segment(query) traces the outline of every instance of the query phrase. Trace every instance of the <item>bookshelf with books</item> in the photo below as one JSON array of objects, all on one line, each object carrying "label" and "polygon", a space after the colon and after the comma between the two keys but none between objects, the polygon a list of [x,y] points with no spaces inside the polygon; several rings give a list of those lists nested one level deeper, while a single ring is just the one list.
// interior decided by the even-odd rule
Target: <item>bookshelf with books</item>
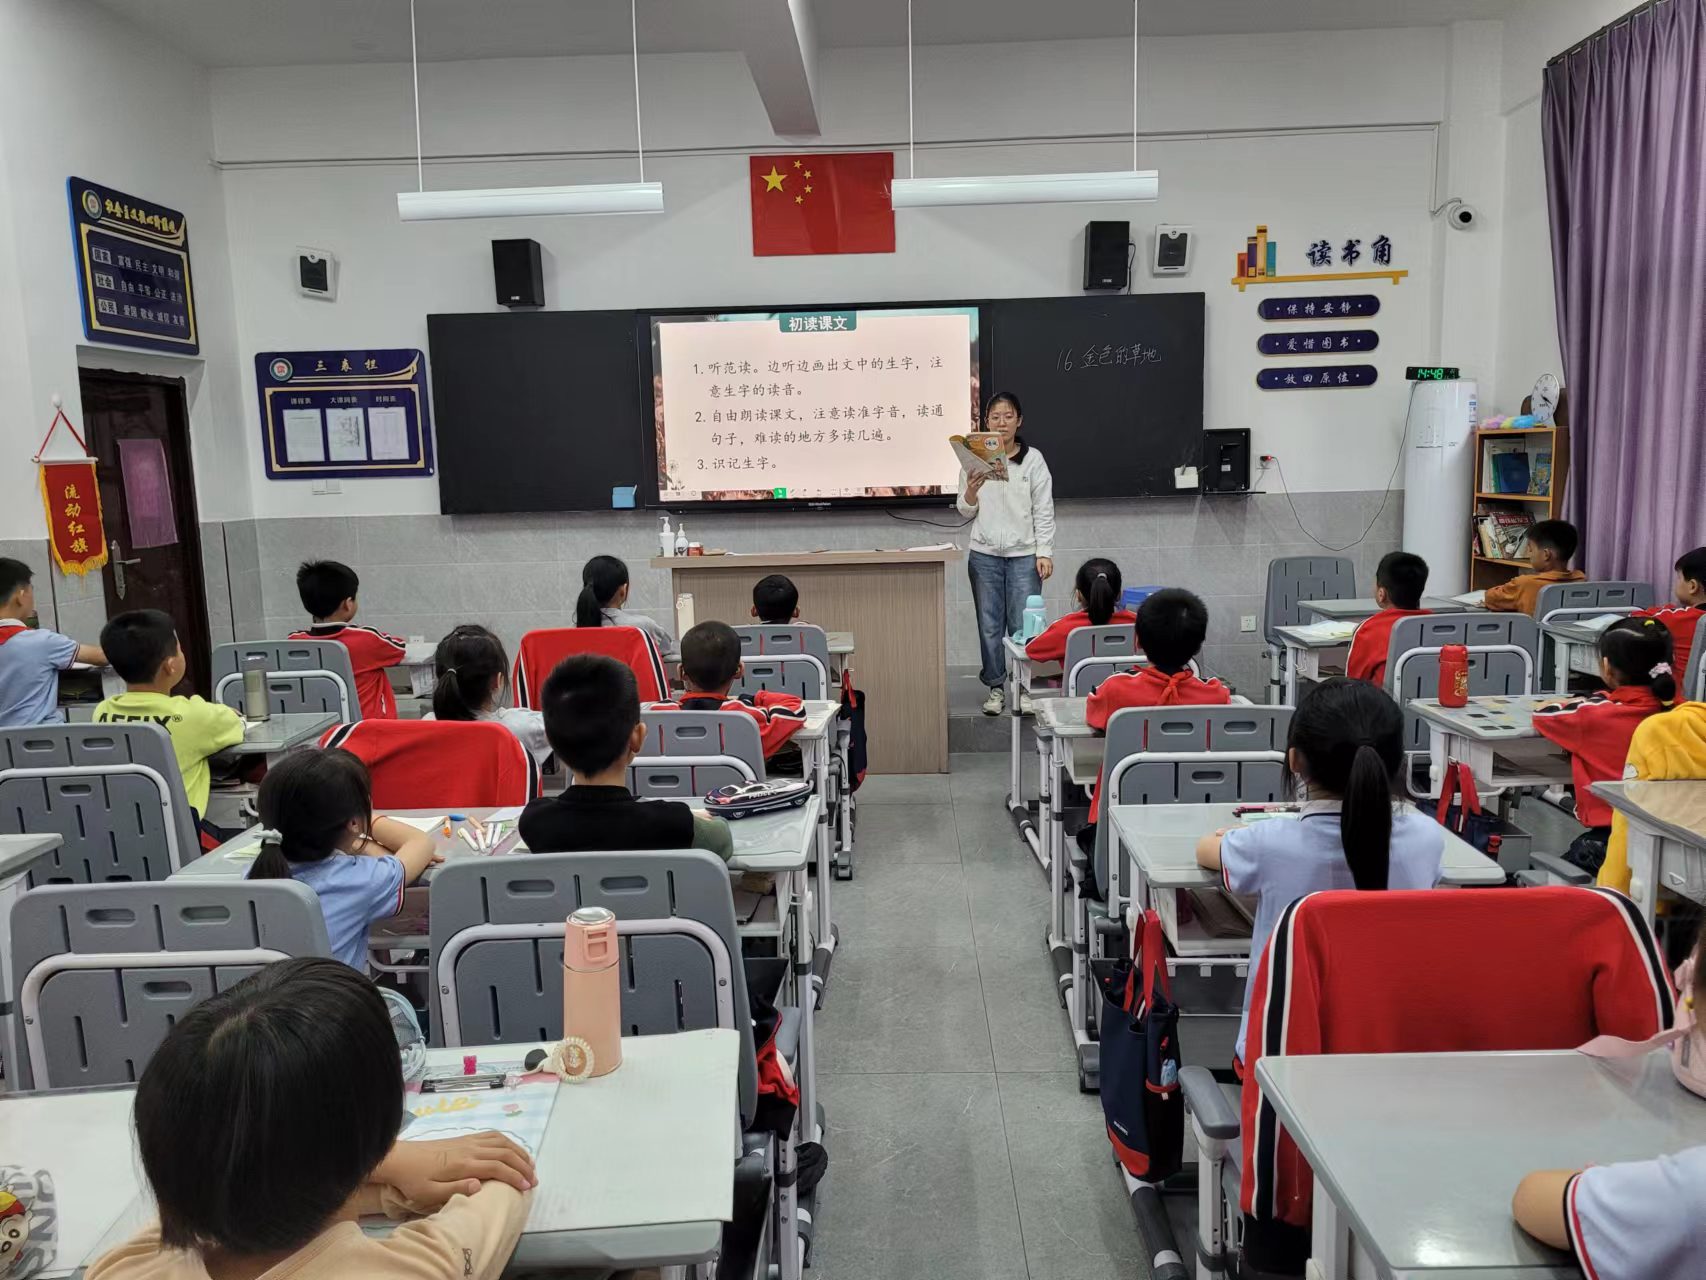
[{"label": "bookshelf with books", "polygon": [[1480,428],[1475,431],[1475,462],[1469,574],[1470,590],[1479,590],[1502,583],[1527,567],[1526,528],[1536,522],[1560,517],[1568,469],[1568,429],[1561,403],[1558,414],[1560,425],[1519,429]]}]

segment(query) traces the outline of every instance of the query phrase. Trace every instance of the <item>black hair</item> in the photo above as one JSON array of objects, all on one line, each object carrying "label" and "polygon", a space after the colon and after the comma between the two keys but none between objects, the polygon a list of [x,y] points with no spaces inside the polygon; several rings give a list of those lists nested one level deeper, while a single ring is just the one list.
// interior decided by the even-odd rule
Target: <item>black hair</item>
[{"label": "black hair", "polygon": [[158,1208],[162,1246],[251,1256],[300,1248],[318,1236],[389,1152],[400,1130],[404,1093],[396,1041],[384,1000],[366,977],[333,958],[300,958],[275,962],[189,1010],[169,1031],[144,1070],[135,1094],[134,1119],[141,1160]]},{"label": "black hair", "polygon": [[641,713],[636,679],[630,667],[604,655],[579,654],[563,660],[546,679],[540,699],[546,736],[554,752],[578,776],[593,775],[611,767],[622,755]]},{"label": "black hair", "polygon": [[798,606],[799,592],[792,580],[782,574],[772,574],[763,578],[754,586],[752,594],[753,604],[760,622],[775,625],[787,625],[792,621]]},{"label": "black hair", "polygon": [[434,654],[435,682],[432,699],[434,718],[443,721],[469,721],[477,719],[489,701],[494,677],[508,678],[508,658],[501,641],[487,628],[473,624],[464,624],[456,627],[439,642]]},{"label": "black hair", "polygon": [[354,570],[340,562],[329,560],[305,561],[298,567],[296,583],[302,605],[314,620],[325,619],[338,610],[345,601],[358,596],[360,581]]},{"label": "black hair", "polygon": [[1119,568],[1111,559],[1093,558],[1084,562],[1077,571],[1075,587],[1091,623],[1098,626],[1107,625],[1118,606],[1122,585]]},{"label": "black hair", "polygon": [[987,423],[989,416],[995,405],[1001,402],[1006,402],[1011,406],[1016,417],[1022,420],[1023,416],[1023,411],[1020,400],[1014,393],[1004,391],[993,394],[986,402],[983,417],[984,422]]},{"label": "black hair", "polygon": [[1403,763],[1403,712],[1383,690],[1364,681],[1335,676],[1315,685],[1301,700],[1292,716],[1288,745],[1301,756],[1306,781],[1341,798],[1341,838],[1347,864],[1358,890],[1384,889],[1388,886],[1395,786]]},{"label": "black hair", "polygon": [[[1681,579],[1694,581],[1706,586],[1706,547],[1700,547],[1684,553],[1676,562],[1675,569]],[[8,562],[0,561],[0,598],[4,598],[9,594],[4,585],[5,580],[3,566]]]},{"label": "black hair", "polygon": [[1554,519],[1536,522],[1528,531],[1528,542],[1553,552],[1566,564],[1575,556],[1579,545],[1579,536],[1575,527],[1567,521]]},{"label": "black hair", "polygon": [[696,624],[680,640],[682,676],[692,689],[704,692],[725,691],[735,679],[741,664],[740,640],[733,628],[722,622],[707,621]]},{"label": "black hair", "polygon": [[100,633],[101,647],[114,671],[128,684],[146,683],[155,679],[164,663],[178,651],[178,640],[173,619],[163,611],[152,609],[138,609],[119,614],[108,621]]},{"label": "black hair", "polygon": [[1675,674],[1669,669],[1673,655],[1672,635],[1657,619],[1628,617],[1611,624],[1600,634],[1597,650],[1616,674],[1622,686],[1649,687],[1659,701],[1668,706],[1676,701],[1678,692]]},{"label": "black hair", "polygon": [[33,572],[28,565],[21,561],[7,557],[0,557],[0,603],[7,601],[21,588],[29,585],[33,579]]},{"label": "black hair", "polygon": [[260,822],[267,830],[247,879],[285,879],[291,876],[291,863],[317,863],[332,855],[353,818],[366,823],[371,819],[371,781],[364,761],[344,749],[306,749],[287,755],[268,770],[259,787],[257,800]]},{"label": "black hair", "polygon": [[630,580],[629,570],[624,562],[613,556],[599,555],[591,558],[583,568],[582,578],[583,586],[576,603],[576,626],[586,628],[604,626],[602,610]]},{"label": "black hair", "polygon": [[1395,606],[1401,609],[1412,610],[1419,608],[1429,574],[1428,564],[1419,556],[1405,551],[1392,551],[1381,558],[1376,570],[1376,583],[1385,590]]},{"label": "black hair", "polygon": [[1201,599],[1189,590],[1169,588],[1150,594],[1139,607],[1136,626],[1140,645],[1149,663],[1164,673],[1173,674],[1184,669],[1199,652],[1206,636],[1208,620],[1207,610]]}]

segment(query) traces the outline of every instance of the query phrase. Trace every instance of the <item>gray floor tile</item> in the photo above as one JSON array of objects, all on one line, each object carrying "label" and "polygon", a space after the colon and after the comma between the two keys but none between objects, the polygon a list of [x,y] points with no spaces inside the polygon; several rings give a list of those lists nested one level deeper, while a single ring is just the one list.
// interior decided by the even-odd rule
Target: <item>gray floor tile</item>
[{"label": "gray floor tile", "polygon": [[894,863],[959,862],[961,855],[959,834],[953,807],[945,800],[937,804],[866,803],[861,792],[855,835],[855,859],[860,870],[871,861]]},{"label": "gray floor tile", "polygon": [[837,885],[832,901],[834,914],[845,938],[856,941],[861,954],[872,954],[892,948],[963,947],[974,941],[966,885],[959,862],[901,861],[880,853],[866,857],[861,847],[856,879],[845,887]]},{"label": "gray floor tile", "polygon": [[996,1081],[992,1074],[824,1075],[821,1089],[830,1124],[826,1139],[831,1152],[811,1275],[817,1280],[1022,1280],[1027,1274]]},{"label": "gray floor tile", "polygon": [[1079,1093],[1075,1073],[1002,1073],[998,1082],[1031,1280],[1118,1280],[1145,1273],[1142,1247],[1106,1135],[1098,1098]]},{"label": "gray floor tile", "polygon": [[[1010,754],[1006,751],[953,754],[950,758],[950,792],[954,802],[971,801],[980,803],[1003,799],[1010,787]],[[1024,764],[1032,766],[1021,770],[1021,787],[1027,794],[1036,791],[1036,772],[1033,755],[1025,759]]]},{"label": "gray floor tile", "polygon": [[965,861],[963,870],[975,939],[980,951],[1009,955],[1044,951],[1049,898],[1045,873],[1014,839],[1013,847],[1000,857]]},{"label": "gray floor tile", "polygon": [[1057,992],[1054,966],[1038,935],[1027,950],[1000,954],[979,948],[978,961],[997,1072],[1076,1072],[1076,1058],[1067,1015]]},{"label": "gray floor tile", "polygon": [[847,929],[848,946],[837,954],[828,998],[818,1023],[819,1071],[840,1073],[974,1071],[994,1069],[976,954],[970,942],[957,947],[873,947]]},{"label": "gray floor tile", "polygon": [[1035,860],[1001,798],[997,796],[986,801],[962,800],[953,804],[953,813],[958,832],[961,860],[968,863],[976,861],[1002,861],[1023,859],[1036,866]]},{"label": "gray floor tile", "polygon": [[951,799],[948,774],[869,775],[857,795],[858,804],[875,806],[896,804],[907,805],[946,805]]}]

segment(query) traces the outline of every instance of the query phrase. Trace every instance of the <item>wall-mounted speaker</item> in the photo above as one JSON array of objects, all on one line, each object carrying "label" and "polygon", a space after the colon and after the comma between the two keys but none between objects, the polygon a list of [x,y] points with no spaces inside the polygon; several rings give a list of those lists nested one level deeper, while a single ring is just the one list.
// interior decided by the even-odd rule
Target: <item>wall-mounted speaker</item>
[{"label": "wall-mounted speaker", "polygon": [[537,240],[524,239],[492,240],[493,265],[497,303],[510,308],[541,308],[545,306],[542,250]]},{"label": "wall-mounted speaker", "polygon": [[1132,248],[1130,223],[1125,221],[1091,221],[1086,224],[1085,239],[1085,272],[1083,290],[1124,290],[1128,283]]}]

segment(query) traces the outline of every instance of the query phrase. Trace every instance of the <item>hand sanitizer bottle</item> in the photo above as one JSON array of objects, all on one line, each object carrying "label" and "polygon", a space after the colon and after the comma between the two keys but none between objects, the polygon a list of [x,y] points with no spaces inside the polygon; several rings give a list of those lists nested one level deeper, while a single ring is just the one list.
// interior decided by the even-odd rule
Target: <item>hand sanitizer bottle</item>
[{"label": "hand sanitizer bottle", "polygon": [[683,523],[677,526],[674,544],[674,555],[683,557],[687,555],[689,543]]},{"label": "hand sanitizer bottle", "polygon": [[661,522],[659,535],[661,554],[665,557],[671,556],[674,551],[674,540],[668,516],[666,512],[661,518]]}]

